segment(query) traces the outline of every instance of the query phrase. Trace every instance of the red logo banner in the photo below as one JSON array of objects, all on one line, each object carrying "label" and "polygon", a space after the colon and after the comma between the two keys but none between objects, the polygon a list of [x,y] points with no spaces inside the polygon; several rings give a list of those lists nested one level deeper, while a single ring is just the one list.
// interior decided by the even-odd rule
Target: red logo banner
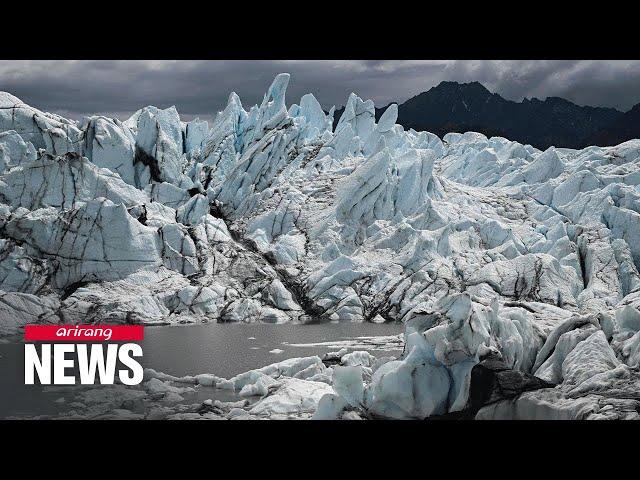
[{"label": "red logo banner", "polygon": [[57,325],[26,325],[24,332],[24,340],[30,342],[38,341],[59,342],[93,342],[116,341],[141,341],[144,336],[144,327],[139,325]]}]

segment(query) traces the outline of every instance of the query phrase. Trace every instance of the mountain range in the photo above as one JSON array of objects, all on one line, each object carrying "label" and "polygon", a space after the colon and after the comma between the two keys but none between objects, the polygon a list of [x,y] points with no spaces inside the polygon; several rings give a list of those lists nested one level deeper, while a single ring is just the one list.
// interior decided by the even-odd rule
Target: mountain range
[{"label": "mountain range", "polygon": [[[615,145],[630,139],[640,137],[640,103],[625,113],[613,108],[580,106],[560,97],[549,97],[544,100],[526,98],[519,102],[511,101],[491,92],[479,82],[463,83],[444,81],[438,85],[398,105],[398,122],[407,129],[412,128],[419,131],[426,130],[442,137],[445,133],[475,131],[490,136],[501,136],[543,149],[553,146],[572,148],[582,148],[592,145],[606,146]],[[335,112],[335,125],[345,108],[341,108]],[[376,109],[377,120],[387,107]]]}]

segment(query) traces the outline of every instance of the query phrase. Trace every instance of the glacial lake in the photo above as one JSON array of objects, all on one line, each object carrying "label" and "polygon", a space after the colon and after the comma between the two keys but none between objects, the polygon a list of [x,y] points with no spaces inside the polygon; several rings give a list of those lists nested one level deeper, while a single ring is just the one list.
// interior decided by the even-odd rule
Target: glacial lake
[{"label": "glacial lake", "polygon": [[[178,325],[145,327],[144,339],[140,344],[145,352],[141,362],[144,367],[177,376],[210,373],[222,377],[229,378],[237,374],[290,358],[317,355],[321,357],[327,352],[347,348],[351,350],[366,350],[376,356],[398,356],[402,348],[397,339],[389,338],[404,333],[403,325],[399,323],[379,324],[342,322],[304,325],[292,324],[217,324]],[[15,416],[50,415],[69,408],[61,399],[66,391],[75,387],[48,387],[24,385],[24,345],[19,337],[0,343],[0,418]],[[231,400],[230,393],[207,387],[198,397]]]}]

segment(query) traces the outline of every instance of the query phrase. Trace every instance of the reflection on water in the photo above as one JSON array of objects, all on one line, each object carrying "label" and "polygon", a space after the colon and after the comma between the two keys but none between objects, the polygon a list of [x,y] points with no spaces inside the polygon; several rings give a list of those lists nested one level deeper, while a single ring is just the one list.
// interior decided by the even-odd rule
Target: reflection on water
[{"label": "reflection on water", "polygon": [[[404,330],[401,324],[346,323],[299,325],[247,324],[215,324],[151,327],[145,328],[145,337],[141,344],[144,354],[142,366],[177,376],[192,374],[209,373],[225,378],[289,358],[319,355],[344,347],[356,350],[367,350],[378,356],[396,355],[400,353],[398,342],[378,341],[374,338],[361,338],[398,335]],[[45,387],[24,385],[24,348],[19,338],[10,343],[0,343],[0,379],[2,386],[0,397],[0,416],[51,414],[71,408],[64,400],[66,393],[75,387]],[[200,394],[219,397],[226,393],[207,391]]]}]

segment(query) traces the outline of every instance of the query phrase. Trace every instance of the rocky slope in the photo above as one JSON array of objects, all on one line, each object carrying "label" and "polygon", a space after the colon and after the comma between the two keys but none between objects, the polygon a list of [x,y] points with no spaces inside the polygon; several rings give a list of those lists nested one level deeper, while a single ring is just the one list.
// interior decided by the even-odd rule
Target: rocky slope
[{"label": "rocky slope", "polygon": [[621,116],[592,135],[587,139],[588,145],[613,145],[618,144],[630,139],[640,138],[640,104],[636,104],[632,109],[626,112]]},{"label": "rocky slope", "polygon": [[[342,366],[328,367],[316,360],[296,371],[296,382],[333,385],[311,409],[317,418],[339,418],[346,414],[373,418],[421,418],[465,413],[478,418],[637,418],[639,414],[640,310],[640,141],[633,140],[614,147],[577,150],[552,147],[544,151],[502,138],[475,133],[436,135],[397,126],[398,108],[392,104],[376,122],[373,102],[351,95],[336,127],[311,94],[288,108],[284,101],[289,75],[278,75],[260,104],[246,111],[235,93],[213,122],[181,122],[175,109],[145,107],[125,122],[97,116],[78,123],[36,110],[3,92],[0,99],[0,333],[15,334],[25,322],[97,322],[156,323],[215,321],[221,322],[402,321],[407,326],[402,358],[375,362],[364,355],[338,359]],[[242,389],[287,374],[267,367],[264,372],[244,375],[242,383],[222,383]]]}]

